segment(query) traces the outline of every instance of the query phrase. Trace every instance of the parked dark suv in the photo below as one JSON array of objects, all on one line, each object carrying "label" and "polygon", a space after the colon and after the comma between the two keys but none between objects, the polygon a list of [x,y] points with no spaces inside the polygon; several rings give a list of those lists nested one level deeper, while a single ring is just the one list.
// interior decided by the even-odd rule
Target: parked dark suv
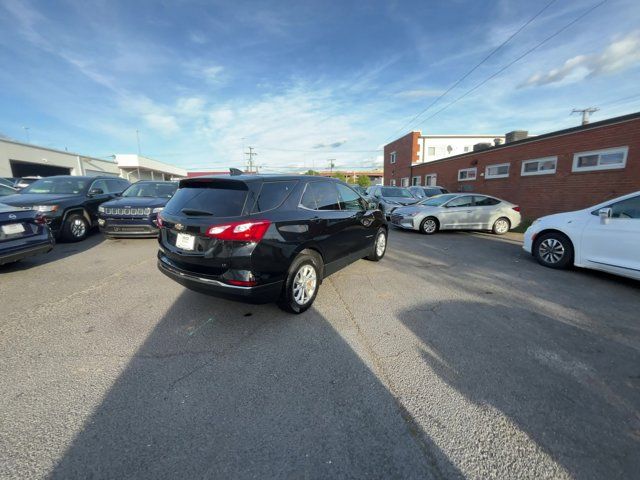
[{"label": "parked dark suv", "polygon": [[127,180],[115,177],[57,176],[53,176],[40,179],[21,190],[18,194],[2,197],[2,202],[9,205],[18,206],[27,206],[41,213],[56,237],[68,241],[81,241],[87,236],[89,229],[97,224],[99,205],[117,196],[131,184]]},{"label": "parked dark suv", "polygon": [[387,241],[387,225],[381,211],[369,209],[369,204],[351,188],[338,180],[307,176],[261,176],[241,175],[225,177],[201,177],[182,180],[179,188],[158,218],[160,225],[158,267],[166,275],[185,286],[199,292],[260,303],[276,301],[287,311],[300,313],[308,309],[314,301],[323,278],[361,258],[377,261],[384,257]]},{"label": "parked dark suv", "polygon": [[107,237],[154,237],[158,234],[157,219],[157,214],[162,211],[164,207],[175,192],[178,186],[177,182],[159,181],[140,181],[133,184],[123,192],[121,196],[113,200],[106,202],[99,207],[99,217],[98,221],[100,229]]}]

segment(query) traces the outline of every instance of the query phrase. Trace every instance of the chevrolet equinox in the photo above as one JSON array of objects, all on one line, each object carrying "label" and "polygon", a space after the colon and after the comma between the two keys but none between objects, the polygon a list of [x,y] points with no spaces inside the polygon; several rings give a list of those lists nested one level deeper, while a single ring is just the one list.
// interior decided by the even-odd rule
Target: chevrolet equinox
[{"label": "chevrolet equinox", "polygon": [[190,289],[207,294],[259,303],[277,301],[282,308],[293,313],[300,313],[312,306],[322,279],[362,257],[376,262],[384,256],[387,243],[387,224],[383,215],[346,184],[338,180],[309,176],[274,176],[238,175],[226,177],[199,177],[182,180],[177,191],[158,217],[159,235],[158,266],[161,272]]}]

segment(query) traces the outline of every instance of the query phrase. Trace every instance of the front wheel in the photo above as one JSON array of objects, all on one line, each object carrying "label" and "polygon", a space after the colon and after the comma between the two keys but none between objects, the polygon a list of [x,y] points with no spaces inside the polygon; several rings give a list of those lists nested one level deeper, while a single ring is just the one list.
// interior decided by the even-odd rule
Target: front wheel
[{"label": "front wheel", "polygon": [[420,225],[420,229],[421,233],[429,235],[436,233],[439,229],[439,225],[437,219],[433,217],[427,217],[422,221]]},{"label": "front wheel", "polygon": [[278,305],[284,310],[291,313],[299,314],[310,308],[316,298],[321,280],[320,275],[321,269],[320,260],[314,256],[304,253],[297,256],[293,262],[288,272],[283,291]]},{"label": "front wheel", "polygon": [[386,252],[387,242],[387,233],[384,228],[380,228],[377,233],[369,255],[365,258],[368,260],[377,262],[383,258]]},{"label": "front wheel", "polygon": [[551,232],[542,235],[536,239],[533,249],[534,256],[539,263],[544,266],[557,269],[561,269],[566,268],[572,264],[574,253],[573,246],[569,238],[564,234],[557,232]]},{"label": "front wheel", "polygon": [[70,214],[64,222],[62,229],[62,238],[67,241],[72,242],[77,242],[83,240],[88,235],[89,225],[88,223],[82,214]]}]

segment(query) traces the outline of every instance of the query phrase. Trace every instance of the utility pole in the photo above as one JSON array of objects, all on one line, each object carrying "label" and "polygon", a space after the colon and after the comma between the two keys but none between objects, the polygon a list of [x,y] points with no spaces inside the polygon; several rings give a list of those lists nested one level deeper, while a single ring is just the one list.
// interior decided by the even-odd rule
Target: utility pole
[{"label": "utility pole", "polygon": [[24,129],[26,133],[27,143],[30,143],[30,137],[29,133],[30,127],[26,127],[26,126],[22,128]]},{"label": "utility pole", "polygon": [[248,146],[249,151],[244,154],[248,156],[248,165],[247,167],[248,173],[253,173],[253,157],[258,155],[258,154],[254,152],[254,147]]},{"label": "utility pole", "polygon": [[590,118],[589,120],[589,115],[598,111],[599,111],[599,108],[595,107],[587,107],[589,108],[581,109],[573,109],[571,113],[572,114],[577,113],[581,113],[582,115],[582,125],[586,125],[589,124]]},{"label": "utility pole", "polygon": [[332,177],[332,172],[335,165],[335,163],[334,165],[335,159],[329,159],[330,173]]},{"label": "utility pole", "polygon": [[140,140],[139,135],[139,131],[140,130],[136,129],[137,146],[138,152],[138,156],[141,156]]}]

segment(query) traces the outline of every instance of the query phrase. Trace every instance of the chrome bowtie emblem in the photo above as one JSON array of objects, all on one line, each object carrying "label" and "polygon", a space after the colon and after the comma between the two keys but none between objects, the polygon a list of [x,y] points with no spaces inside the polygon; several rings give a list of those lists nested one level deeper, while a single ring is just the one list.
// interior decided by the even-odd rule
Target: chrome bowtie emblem
[{"label": "chrome bowtie emblem", "polygon": [[184,230],[184,225],[178,223],[174,225],[174,228],[177,230]]},{"label": "chrome bowtie emblem", "polygon": [[17,218],[15,214],[9,214],[8,218],[11,219],[15,219]]}]

